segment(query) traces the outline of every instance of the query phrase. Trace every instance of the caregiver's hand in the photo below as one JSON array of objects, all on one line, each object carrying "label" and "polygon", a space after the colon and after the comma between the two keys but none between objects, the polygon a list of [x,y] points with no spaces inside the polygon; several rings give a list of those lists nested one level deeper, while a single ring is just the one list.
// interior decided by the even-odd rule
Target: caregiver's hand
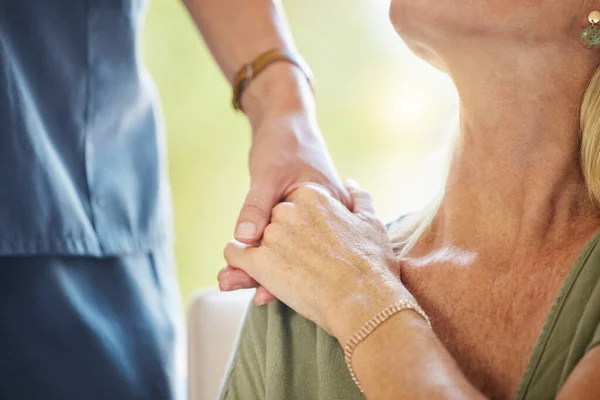
[{"label": "caregiver's hand", "polygon": [[225,250],[225,256],[228,263],[246,272],[280,300],[342,341],[344,341],[366,321],[382,309],[399,300],[412,298],[400,281],[398,265],[383,225],[376,217],[370,196],[354,183],[350,181],[347,185],[353,201],[352,213],[324,189],[316,185],[303,185],[292,193],[285,202],[278,205],[272,211],[271,223],[266,227],[260,246],[248,246],[236,241],[230,243]]},{"label": "caregiver's hand", "polygon": [[[351,205],[350,196],[340,181],[316,122],[313,95],[305,77],[292,67],[281,65],[269,68],[269,73],[261,76],[262,81],[253,84],[244,104],[245,109],[252,127],[253,141],[250,158],[251,187],[241,211],[236,225],[235,238],[241,243],[252,244],[261,240],[265,226],[269,225],[272,208],[300,185],[310,182],[319,184],[347,206]],[[219,284],[222,290],[257,287],[257,283],[244,272],[230,266],[219,272]],[[255,304],[264,304],[271,301],[274,297],[262,287],[258,287],[255,298]],[[273,92],[266,94],[261,89],[262,82],[268,78],[280,85],[266,84]],[[278,75],[287,73],[293,71],[295,77],[290,87],[289,81]],[[260,95],[254,95],[257,90]]]}]

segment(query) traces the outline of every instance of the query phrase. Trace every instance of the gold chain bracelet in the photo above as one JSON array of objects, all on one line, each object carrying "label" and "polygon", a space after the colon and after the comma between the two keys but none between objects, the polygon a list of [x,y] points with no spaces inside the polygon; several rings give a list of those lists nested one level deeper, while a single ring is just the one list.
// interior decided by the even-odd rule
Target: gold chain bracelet
[{"label": "gold chain bracelet", "polygon": [[348,341],[344,347],[344,358],[353,381],[362,394],[364,391],[356,375],[352,365],[352,360],[354,352],[358,345],[362,342],[374,331],[382,324],[393,316],[401,312],[401,311],[410,310],[414,311],[424,318],[430,328],[431,326],[430,319],[420,306],[413,301],[401,300],[385,308],[364,324]]}]

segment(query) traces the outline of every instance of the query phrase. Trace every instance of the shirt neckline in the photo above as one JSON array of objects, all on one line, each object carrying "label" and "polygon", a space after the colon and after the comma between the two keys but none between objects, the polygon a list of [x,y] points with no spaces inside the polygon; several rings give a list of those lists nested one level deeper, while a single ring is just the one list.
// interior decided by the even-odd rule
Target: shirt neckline
[{"label": "shirt neckline", "polygon": [[600,240],[600,230],[598,230],[584,247],[580,255],[566,277],[561,287],[557,296],[552,305],[525,369],[524,374],[514,398],[516,400],[521,400],[525,399],[533,381],[535,375],[540,366],[542,358],[549,343],[563,309],[575,283],[576,283],[593,250]]}]

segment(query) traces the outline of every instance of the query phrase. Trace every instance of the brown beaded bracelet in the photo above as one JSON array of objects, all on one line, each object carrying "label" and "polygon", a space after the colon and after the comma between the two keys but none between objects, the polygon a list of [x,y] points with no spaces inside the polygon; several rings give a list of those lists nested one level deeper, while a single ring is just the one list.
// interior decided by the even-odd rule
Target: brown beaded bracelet
[{"label": "brown beaded bracelet", "polygon": [[352,358],[355,350],[360,343],[364,341],[367,337],[387,320],[402,311],[409,310],[414,311],[424,318],[428,325],[431,327],[430,319],[419,305],[412,301],[405,300],[401,300],[386,308],[381,311],[363,325],[360,330],[355,333],[348,341],[344,347],[344,358],[353,381],[362,394],[364,391],[356,375],[352,365]]},{"label": "brown beaded bracelet", "polygon": [[274,49],[261,54],[251,62],[242,66],[235,76],[233,82],[233,95],[232,104],[235,110],[242,111],[241,96],[251,81],[255,78],[269,66],[274,63],[279,62],[288,62],[298,67],[303,72],[313,91],[314,91],[314,78],[312,72],[308,66],[300,56],[284,49]]}]

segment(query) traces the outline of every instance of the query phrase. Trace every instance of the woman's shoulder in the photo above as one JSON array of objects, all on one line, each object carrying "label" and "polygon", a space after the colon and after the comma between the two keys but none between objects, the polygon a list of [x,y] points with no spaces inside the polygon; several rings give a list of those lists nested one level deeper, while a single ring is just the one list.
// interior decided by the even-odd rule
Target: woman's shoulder
[{"label": "woman's shoulder", "polygon": [[330,336],[326,332],[279,301],[275,301],[265,306],[250,306],[238,343],[235,356],[221,394],[221,399],[290,399],[324,398],[331,399],[362,399],[361,395],[352,382],[344,362],[343,352],[336,339]]}]

